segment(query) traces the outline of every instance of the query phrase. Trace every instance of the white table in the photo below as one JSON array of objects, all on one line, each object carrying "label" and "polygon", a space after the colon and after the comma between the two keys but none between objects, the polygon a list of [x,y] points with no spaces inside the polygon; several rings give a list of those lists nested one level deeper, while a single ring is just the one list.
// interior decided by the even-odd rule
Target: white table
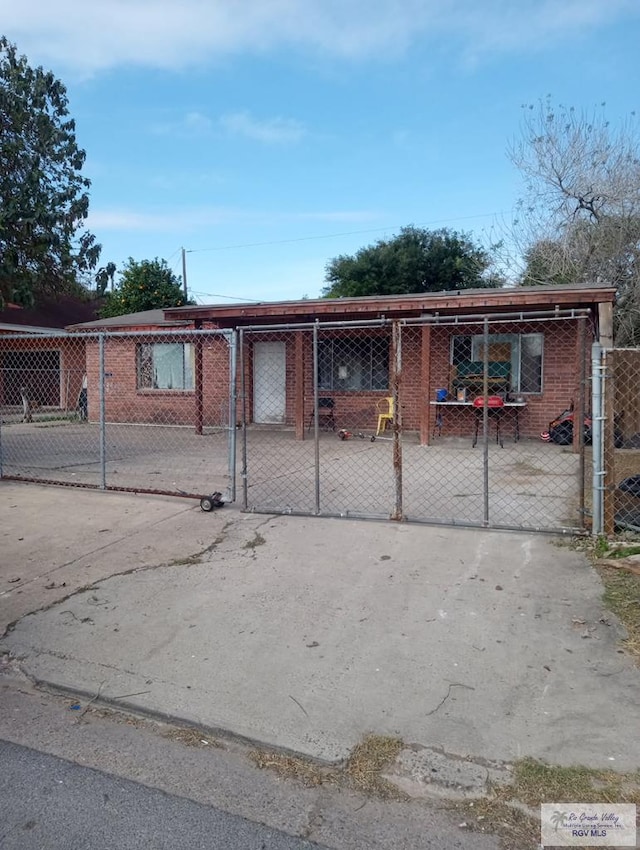
[{"label": "white table", "polygon": [[[482,406],[475,406],[473,401],[464,401],[450,400],[440,401],[434,400],[429,402],[430,406],[435,406],[436,410],[436,414],[433,432],[434,438],[437,430],[439,436],[441,436],[444,418],[444,409],[448,408],[457,409],[471,408],[475,410],[477,414],[481,414],[483,410]],[[526,408],[527,404],[525,401],[506,401],[503,405],[493,408],[489,406],[489,412],[504,412],[510,410],[514,410],[514,442],[518,442],[520,434],[519,429],[519,414],[521,409]]]}]

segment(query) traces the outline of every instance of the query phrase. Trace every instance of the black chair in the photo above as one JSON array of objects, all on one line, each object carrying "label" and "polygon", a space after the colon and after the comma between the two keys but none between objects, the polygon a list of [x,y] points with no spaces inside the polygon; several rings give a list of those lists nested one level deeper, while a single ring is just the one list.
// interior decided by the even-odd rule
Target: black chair
[{"label": "black chair", "polygon": [[[335,400],[330,397],[320,397],[318,400],[318,417],[319,427],[328,430],[336,431],[336,424],[334,411],[335,405]],[[309,432],[315,420],[315,410],[312,410],[309,420],[308,428]]]}]

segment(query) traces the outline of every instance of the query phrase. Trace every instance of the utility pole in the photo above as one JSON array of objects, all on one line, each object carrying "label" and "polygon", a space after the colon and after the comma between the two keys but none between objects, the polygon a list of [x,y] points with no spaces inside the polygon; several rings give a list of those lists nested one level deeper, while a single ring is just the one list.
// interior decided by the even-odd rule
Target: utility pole
[{"label": "utility pole", "polygon": [[185,302],[188,298],[187,281],[186,258],[186,252],[183,246],[181,249],[182,255],[182,267],[183,287]]}]

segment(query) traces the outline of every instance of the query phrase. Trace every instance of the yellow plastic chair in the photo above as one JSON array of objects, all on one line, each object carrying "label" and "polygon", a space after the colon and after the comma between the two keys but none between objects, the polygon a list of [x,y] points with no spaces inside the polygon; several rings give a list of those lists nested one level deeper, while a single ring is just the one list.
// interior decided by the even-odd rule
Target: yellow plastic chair
[{"label": "yellow plastic chair", "polygon": [[378,416],[378,420],[376,434],[377,437],[381,432],[386,431],[387,423],[393,423],[394,417],[394,401],[393,397],[386,397],[388,398],[381,399],[377,402]]}]

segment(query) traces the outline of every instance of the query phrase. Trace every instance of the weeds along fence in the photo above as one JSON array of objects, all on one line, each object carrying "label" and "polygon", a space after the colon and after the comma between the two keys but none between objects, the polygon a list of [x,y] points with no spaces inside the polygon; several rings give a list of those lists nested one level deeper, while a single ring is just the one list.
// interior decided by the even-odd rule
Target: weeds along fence
[{"label": "weeds along fence", "polygon": [[170,330],[142,333],[56,334],[0,336],[0,456],[2,477],[106,489],[178,495],[200,495],[220,490],[229,499],[235,497],[235,420],[234,405],[235,335],[223,332]]}]

